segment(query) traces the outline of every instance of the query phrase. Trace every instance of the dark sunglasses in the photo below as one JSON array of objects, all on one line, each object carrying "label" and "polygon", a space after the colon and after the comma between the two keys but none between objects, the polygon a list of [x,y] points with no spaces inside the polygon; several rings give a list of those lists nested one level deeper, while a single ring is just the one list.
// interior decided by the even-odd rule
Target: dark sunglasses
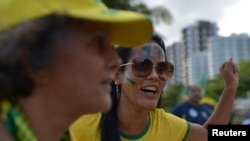
[{"label": "dark sunglasses", "polygon": [[149,76],[152,71],[153,67],[155,67],[157,73],[160,79],[160,80],[165,81],[170,77],[172,76],[174,70],[174,66],[169,62],[158,62],[157,65],[154,65],[152,61],[150,59],[141,57],[140,57],[133,59],[134,60],[130,63],[128,63],[120,65],[120,67],[128,65],[132,65],[132,71],[134,75],[141,78],[145,78],[145,77]]}]

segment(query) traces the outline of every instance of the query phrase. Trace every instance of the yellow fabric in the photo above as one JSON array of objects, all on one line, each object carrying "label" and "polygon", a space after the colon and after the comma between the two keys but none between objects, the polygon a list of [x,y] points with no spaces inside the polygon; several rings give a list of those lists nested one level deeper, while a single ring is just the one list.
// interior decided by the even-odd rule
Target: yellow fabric
[{"label": "yellow fabric", "polygon": [[[189,125],[186,121],[164,111],[164,110],[160,109],[156,109],[151,111],[150,112],[151,122],[148,130],[143,136],[138,139],[133,141],[181,141],[188,135],[189,131]],[[80,118],[74,123],[72,125],[70,129],[72,134],[72,138],[73,136],[76,141],[100,141],[100,129],[99,127],[101,115],[99,112],[98,114],[88,115],[84,116]],[[130,140],[123,137],[121,137],[122,141],[128,141]]]},{"label": "yellow fabric", "polygon": [[100,130],[99,126],[101,117],[101,113],[96,113],[98,114],[86,115],[85,115],[81,117],[75,122],[71,126],[70,128],[71,136],[74,141],[100,141]]},{"label": "yellow fabric", "polygon": [[78,141],[77,137],[70,132],[71,140],[74,141]]},{"label": "yellow fabric", "polygon": [[201,104],[209,104],[213,106],[215,109],[216,107],[218,102],[214,99],[210,97],[203,97],[200,101]]},{"label": "yellow fabric", "polygon": [[0,0],[0,31],[5,30],[20,23],[52,14],[65,15],[86,20],[107,23],[111,24],[111,33],[113,44],[117,44],[130,47],[131,46],[137,46],[142,44],[149,40],[153,31],[152,23],[146,15],[140,13],[129,11],[121,10],[109,9],[99,0]]}]

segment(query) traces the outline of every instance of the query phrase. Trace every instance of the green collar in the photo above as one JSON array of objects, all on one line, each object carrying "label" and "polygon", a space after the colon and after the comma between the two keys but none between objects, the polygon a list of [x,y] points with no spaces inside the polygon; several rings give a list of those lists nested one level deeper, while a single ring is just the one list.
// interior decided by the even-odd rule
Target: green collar
[{"label": "green collar", "polygon": [[145,135],[149,129],[150,127],[151,122],[151,118],[150,113],[148,113],[149,119],[149,120],[146,126],[141,133],[137,134],[138,135],[133,135],[127,134],[119,130],[119,132],[120,136],[129,140],[135,140],[139,139]]}]

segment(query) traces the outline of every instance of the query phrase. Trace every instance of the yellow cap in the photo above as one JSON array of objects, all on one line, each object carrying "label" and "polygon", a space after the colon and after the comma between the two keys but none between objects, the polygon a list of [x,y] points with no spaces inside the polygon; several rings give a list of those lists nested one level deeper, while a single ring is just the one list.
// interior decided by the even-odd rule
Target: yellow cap
[{"label": "yellow cap", "polygon": [[111,29],[112,43],[130,47],[140,45],[144,43],[149,40],[153,31],[153,27],[152,23],[147,16],[141,13],[129,11],[113,9],[109,9],[103,4],[101,0],[0,0],[0,32],[25,21],[31,20],[52,14],[66,15],[81,19],[99,22],[109,23],[111,25]]}]

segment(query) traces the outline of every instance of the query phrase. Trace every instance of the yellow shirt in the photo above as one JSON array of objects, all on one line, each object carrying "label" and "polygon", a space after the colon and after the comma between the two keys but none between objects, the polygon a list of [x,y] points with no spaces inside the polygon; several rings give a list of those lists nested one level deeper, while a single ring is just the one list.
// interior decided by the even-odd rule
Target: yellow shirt
[{"label": "yellow shirt", "polygon": [[[121,138],[121,141],[131,141],[129,140],[138,141],[154,141],[152,140],[159,141],[181,141],[185,139],[189,132],[190,124],[186,121],[173,115],[169,113],[167,113],[162,109],[155,109],[150,111],[149,116],[150,114],[150,123],[147,129],[145,129],[144,133],[139,136],[137,135],[128,135],[120,134]],[[98,114],[86,115],[85,115],[79,118],[76,122],[72,124],[70,129],[73,139],[77,141],[100,141],[100,123],[101,113],[96,113]]]}]

